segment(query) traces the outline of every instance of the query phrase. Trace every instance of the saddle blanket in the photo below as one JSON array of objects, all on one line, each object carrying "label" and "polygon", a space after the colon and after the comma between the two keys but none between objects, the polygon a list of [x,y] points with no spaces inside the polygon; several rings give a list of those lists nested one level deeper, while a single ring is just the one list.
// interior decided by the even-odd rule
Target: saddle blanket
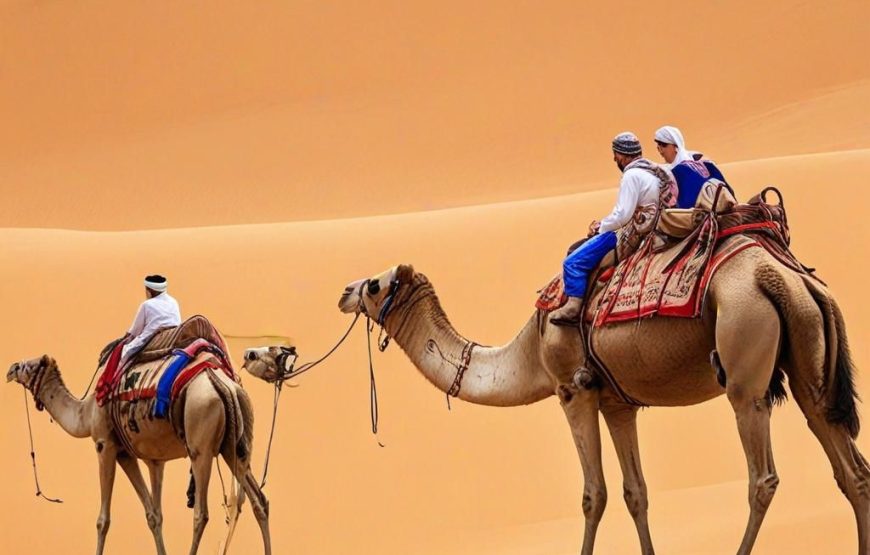
[{"label": "saddle blanket", "polygon": [[676,246],[661,253],[653,253],[642,249],[620,264],[606,286],[597,291],[588,305],[586,318],[597,326],[620,322],[636,320],[656,315],[667,317],[694,318],[701,315],[704,300],[711,280],[721,265],[743,250],[762,246],[752,238],[737,235],[724,241],[714,248],[715,239],[695,241],[690,237]]},{"label": "saddle blanket", "polygon": [[[563,275],[560,273],[553,277],[551,281],[544,287],[536,292],[539,295],[534,306],[538,309],[546,312],[550,312],[562,307],[567,301],[567,294],[565,293]],[[597,280],[601,283],[606,283],[613,276],[614,268],[610,267],[598,275]]]},{"label": "saddle blanket", "polygon": [[[720,266],[736,254],[748,248],[763,246],[752,238],[735,234],[718,243],[713,237],[699,241],[697,236],[688,237],[673,247],[659,253],[652,252],[651,248],[642,248],[616,267],[602,272],[594,286],[587,306],[585,318],[597,326],[618,322],[636,320],[655,315],[671,317],[693,318],[700,316],[709,283]],[[540,291],[535,307],[547,313],[560,307],[567,301],[562,275],[558,274]]]},{"label": "saddle blanket", "polygon": [[[233,370],[224,363],[222,352],[205,339],[198,339],[183,349],[176,349],[172,355],[161,360],[130,367],[123,372],[119,372],[105,382],[101,376],[97,392],[97,401],[99,406],[118,400],[127,401],[154,400],[152,415],[161,418],[165,418],[170,405],[179,395],[190,381],[206,369],[220,369],[231,379],[236,380]],[[108,364],[104,375],[108,374]]]}]

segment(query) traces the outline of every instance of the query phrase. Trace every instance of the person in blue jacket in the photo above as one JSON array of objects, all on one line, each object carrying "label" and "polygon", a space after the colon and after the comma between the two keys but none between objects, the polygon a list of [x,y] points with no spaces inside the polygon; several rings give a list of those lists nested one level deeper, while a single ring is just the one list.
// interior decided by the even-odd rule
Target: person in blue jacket
[{"label": "person in blue jacket", "polygon": [[690,151],[686,148],[683,136],[678,128],[671,126],[664,126],[657,130],[654,136],[658,152],[669,165],[679,188],[677,208],[693,208],[704,184],[711,178],[717,179],[728,185],[722,173],[712,161],[703,159],[701,154]]}]

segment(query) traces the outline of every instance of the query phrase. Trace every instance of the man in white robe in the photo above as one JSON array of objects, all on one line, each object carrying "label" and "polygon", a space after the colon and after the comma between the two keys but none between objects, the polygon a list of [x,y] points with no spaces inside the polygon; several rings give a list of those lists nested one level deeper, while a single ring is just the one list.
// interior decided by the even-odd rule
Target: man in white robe
[{"label": "man in white robe", "polygon": [[563,264],[563,281],[568,300],[565,305],[551,314],[550,323],[563,326],[577,326],[580,322],[583,298],[587,290],[589,275],[609,252],[618,247],[618,232],[631,223],[637,211],[647,206],[657,207],[668,184],[673,181],[672,176],[642,156],[642,147],[635,134],[623,131],[612,140],[613,160],[623,173],[616,204],[611,212],[599,222],[594,222],[590,228],[590,238],[568,255]]},{"label": "man in white robe", "polygon": [[177,301],[167,293],[168,282],[165,277],[158,275],[150,275],[145,278],[146,299],[140,306],[132,324],[127,333],[129,339],[122,349],[121,368],[133,356],[140,351],[155,334],[162,329],[181,325],[180,309]]}]

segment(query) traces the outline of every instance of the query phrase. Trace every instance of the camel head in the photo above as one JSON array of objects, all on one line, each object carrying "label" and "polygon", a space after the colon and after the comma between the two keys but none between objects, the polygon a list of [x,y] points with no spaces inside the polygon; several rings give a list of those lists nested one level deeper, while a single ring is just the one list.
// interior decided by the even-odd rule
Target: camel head
[{"label": "camel head", "polygon": [[344,313],[352,313],[368,315],[381,324],[385,316],[385,310],[389,310],[389,305],[392,301],[399,287],[412,281],[414,274],[413,265],[400,265],[389,269],[375,276],[355,281],[346,286],[337,306]]},{"label": "camel head", "polygon": [[7,383],[14,381],[23,385],[32,392],[46,370],[51,367],[56,367],[56,361],[46,354],[39,358],[13,363],[7,373]]},{"label": "camel head", "polygon": [[243,369],[258,378],[271,383],[285,377],[292,372],[297,356],[295,346],[268,346],[248,349],[244,353]]}]

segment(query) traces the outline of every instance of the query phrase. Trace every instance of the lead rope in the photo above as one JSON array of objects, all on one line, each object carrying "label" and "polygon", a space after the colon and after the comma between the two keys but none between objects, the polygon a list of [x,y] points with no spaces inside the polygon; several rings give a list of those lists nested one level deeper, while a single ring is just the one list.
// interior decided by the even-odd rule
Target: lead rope
[{"label": "lead rope", "polygon": [[27,402],[27,391],[24,387],[24,401],[26,412],[30,445],[30,454],[32,462],[33,471],[36,490],[36,495],[52,503],[63,503],[62,499],[48,498],[42,491],[39,483],[37,470],[36,459],[31,422],[29,411],[29,406]]},{"label": "lead rope", "polygon": [[261,491],[265,487],[266,483],[269,466],[269,462],[271,453],[271,449],[274,436],[279,400],[283,382],[282,380],[276,380],[273,399],[273,408],[272,421],[265,459],[262,479],[260,486]]},{"label": "lead rope", "polygon": [[[377,439],[379,414],[378,407],[377,392],[375,376],[373,366],[373,361],[371,345],[371,332],[374,325],[367,316],[366,328],[367,332],[367,343],[369,360],[370,380],[370,406],[372,431],[376,438],[378,445],[382,448],[386,446]],[[385,344],[381,352],[386,348]]]},{"label": "lead rope", "polygon": [[100,365],[98,364],[97,368],[96,368],[88,385],[84,393],[78,400],[83,401],[87,395],[88,395],[96,377],[100,369]]},{"label": "lead rope", "polygon": [[275,381],[275,386],[273,398],[273,409],[272,420],[265,458],[263,473],[260,488],[265,488],[268,473],[271,450],[275,432],[280,395],[284,381],[291,379],[304,373],[310,370],[324,361],[335,352],[338,348],[347,338],[359,319],[360,314],[357,313],[350,325],[338,342],[325,354],[317,360],[304,364],[297,370],[289,372],[279,376]]}]

